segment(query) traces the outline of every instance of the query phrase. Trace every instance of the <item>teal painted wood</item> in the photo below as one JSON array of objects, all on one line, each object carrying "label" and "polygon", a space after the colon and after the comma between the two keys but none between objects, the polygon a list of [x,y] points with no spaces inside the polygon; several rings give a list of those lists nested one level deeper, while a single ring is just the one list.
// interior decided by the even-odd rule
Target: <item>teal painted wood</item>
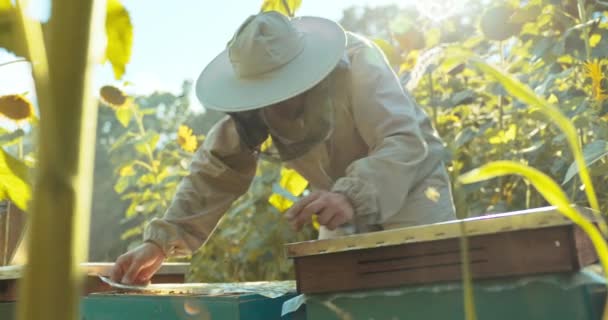
[{"label": "teal painted wood", "polygon": [[16,312],[15,314],[16,308],[16,303],[14,302],[0,302],[0,320],[12,320],[16,319]]},{"label": "teal painted wood", "polygon": [[[166,320],[191,320],[229,320],[233,319],[238,320],[306,320],[304,310],[281,318],[280,315],[283,302],[294,295],[289,295],[274,299],[270,299],[257,295],[246,295],[227,297],[190,297],[111,295],[93,295],[82,299],[81,305],[82,320],[119,320],[123,319],[136,320],[140,319],[151,320],[159,319]],[[16,320],[16,302],[1,302],[0,307],[0,320]]]},{"label": "teal painted wood", "polygon": [[[517,287],[505,280],[501,282],[492,281],[490,285],[478,284],[474,285],[477,319],[508,320],[600,320],[606,295],[606,286],[602,281],[580,284],[550,282],[531,282]],[[367,320],[372,319],[377,320],[420,319],[429,320],[464,319],[463,298],[461,288],[457,283],[451,290],[441,289],[432,290],[433,286],[405,287],[401,294],[397,294],[398,289],[369,291],[339,296],[335,295],[308,295],[306,305],[307,320]]]},{"label": "teal painted wood", "polygon": [[220,297],[198,296],[155,296],[108,294],[91,295],[83,299],[83,308],[82,312],[84,320],[191,320],[198,319],[245,320],[291,320],[297,317],[304,318],[300,313],[280,318],[282,303],[295,295],[288,295],[274,299],[267,298],[259,295],[239,295]]}]

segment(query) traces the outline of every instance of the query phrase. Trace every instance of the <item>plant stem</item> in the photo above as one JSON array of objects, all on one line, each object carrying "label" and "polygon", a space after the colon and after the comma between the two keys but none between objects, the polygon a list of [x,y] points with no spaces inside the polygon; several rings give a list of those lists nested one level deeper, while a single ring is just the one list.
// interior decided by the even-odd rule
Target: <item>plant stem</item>
[{"label": "plant stem", "polygon": [[26,43],[28,58],[32,63],[37,96],[41,114],[37,174],[30,214],[27,266],[19,285],[18,320],[71,320],[80,319],[78,304],[84,279],[81,264],[87,258],[89,221],[91,208],[97,115],[97,105],[91,93],[95,47],[90,40],[104,31],[105,1],[85,0],[52,0],[51,17],[45,28],[47,39],[52,39],[52,45],[46,50],[40,22],[31,20],[27,12],[28,0],[17,0],[17,9],[22,34],[16,38]]},{"label": "plant stem", "polygon": [[[151,171],[154,175],[154,179],[157,185],[159,183],[158,178],[158,170],[154,162],[154,156],[153,152],[148,144],[145,145],[146,150],[146,154],[149,162],[149,166],[143,166]],[[143,124],[143,114],[134,106],[133,110],[139,132],[142,137],[145,136],[146,132],[145,128]],[[165,210],[168,206],[167,203],[161,195],[161,204]],[[145,164],[141,162],[140,165]]]},{"label": "plant stem", "polygon": [[[139,132],[142,137],[146,135],[146,131],[143,124],[143,116],[135,106],[133,110]],[[145,145],[146,150],[146,154],[148,158],[149,163],[152,169],[153,173],[157,173],[157,170],[154,164],[154,158],[153,153],[148,144]]]},{"label": "plant stem", "polygon": [[429,99],[433,114],[432,112],[433,123],[436,128],[437,126],[437,120],[438,116],[437,111],[437,106],[435,105],[434,98],[434,86],[433,82],[432,71],[427,74],[429,90]]},{"label": "plant stem", "polygon": [[[588,26],[584,26],[582,29],[583,36],[585,44],[586,55],[586,59],[590,61],[591,55],[591,49],[589,41],[589,31]],[[577,5],[579,14],[580,22],[581,24],[585,24],[587,21],[587,15],[584,0],[577,0]]]},{"label": "plant stem", "polygon": [[[504,133],[504,115],[503,96],[501,93],[498,97],[499,120],[499,129],[501,133]],[[504,47],[504,41],[499,41],[500,68],[503,69],[505,64]],[[499,144],[499,148],[498,150],[500,160],[505,158],[505,142]],[[502,199],[502,190],[504,183],[504,177],[498,177],[498,186],[501,199]]]},{"label": "plant stem", "polygon": [[20,138],[18,144],[18,158],[21,160],[23,160],[24,156],[24,153],[23,138]]},{"label": "plant stem", "polygon": [[288,2],[286,0],[282,0],[282,5],[283,3],[284,8],[288,14],[289,17],[293,17],[294,16],[294,12],[292,10],[289,6]]},{"label": "plant stem", "polygon": [[526,192],[525,197],[526,205],[526,209],[530,209],[531,207],[531,188],[530,183],[526,182]]},{"label": "plant stem", "polygon": [[10,208],[11,204],[10,201],[7,201],[7,206],[6,211],[4,217],[4,233],[3,254],[2,265],[8,265],[9,261],[8,260],[8,243],[10,239],[9,235],[10,233]]},{"label": "plant stem", "polygon": [[154,172],[154,168],[150,165],[144,162],[139,160],[136,160],[132,163],[138,165],[150,171],[150,172]]},{"label": "plant stem", "polygon": [[464,303],[465,319],[470,320],[476,320],[477,318],[474,299],[472,276],[470,269],[470,256],[468,240],[466,233],[465,223],[461,221],[459,224],[461,233],[460,238],[460,252],[463,288]]},{"label": "plant stem", "polygon": [[[504,115],[503,96],[502,94],[498,96],[499,102],[498,100],[499,108],[499,128],[500,130],[504,130],[504,125],[503,121]],[[504,48],[504,42],[500,40],[499,44],[500,66],[501,69],[504,68],[505,63]]]}]

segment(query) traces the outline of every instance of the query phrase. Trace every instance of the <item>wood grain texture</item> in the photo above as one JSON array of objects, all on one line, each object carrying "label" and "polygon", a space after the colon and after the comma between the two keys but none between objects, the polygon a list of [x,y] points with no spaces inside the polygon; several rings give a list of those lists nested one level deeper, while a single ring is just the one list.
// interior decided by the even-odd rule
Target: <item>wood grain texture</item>
[{"label": "wood grain texture", "polygon": [[[299,293],[317,293],[379,288],[457,280],[461,279],[461,261],[459,253],[459,238],[393,246],[300,257],[295,259],[296,273]],[[594,250],[585,234],[573,226],[560,226],[547,228],[499,233],[488,235],[470,237],[470,246],[469,251],[473,279],[481,279],[544,273],[576,271],[581,267],[597,261]]]}]

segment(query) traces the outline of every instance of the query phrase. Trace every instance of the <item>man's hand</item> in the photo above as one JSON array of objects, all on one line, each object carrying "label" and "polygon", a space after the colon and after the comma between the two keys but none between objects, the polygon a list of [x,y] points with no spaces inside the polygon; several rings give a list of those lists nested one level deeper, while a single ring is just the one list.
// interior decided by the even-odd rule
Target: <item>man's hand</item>
[{"label": "man's hand", "polygon": [[158,270],[160,268],[165,256],[162,249],[154,243],[146,242],[141,245],[119,257],[111,271],[111,275],[110,276],[113,281],[125,284],[146,284]]},{"label": "man's hand", "polygon": [[294,228],[299,231],[305,224],[310,222],[313,214],[317,214],[318,222],[329,229],[333,230],[342,225],[352,220],[354,215],[354,210],[348,198],[343,194],[325,191],[316,191],[302,199],[295,204],[286,212],[286,216]]}]

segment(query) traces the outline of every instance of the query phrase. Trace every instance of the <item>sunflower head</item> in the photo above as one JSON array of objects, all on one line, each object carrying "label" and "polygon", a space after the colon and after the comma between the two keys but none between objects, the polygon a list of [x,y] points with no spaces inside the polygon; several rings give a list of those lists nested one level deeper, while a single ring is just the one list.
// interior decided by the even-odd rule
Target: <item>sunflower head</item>
[{"label": "sunflower head", "polygon": [[22,95],[11,94],[11,95],[0,96],[0,116],[18,122],[26,121],[34,117],[34,109],[32,103]]},{"label": "sunflower head", "polygon": [[196,150],[197,146],[197,141],[196,137],[192,134],[192,129],[185,125],[180,125],[179,129],[178,130],[177,141],[178,143],[184,151],[189,152],[193,152]]},{"label": "sunflower head", "polygon": [[127,95],[121,90],[113,86],[107,85],[100,88],[100,97],[103,103],[107,104],[109,106],[114,109],[118,109],[128,107],[128,102],[127,104],[128,99]]},{"label": "sunflower head", "polygon": [[602,62],[596,60],[586,62],[583,66],[585,77],[591,79],[592,86],[593,98],[598,101],[601,102],[606,99],[608,99],[608,94],[603,91],[602,85],[602,81],[604,77],[602,70]]}]

